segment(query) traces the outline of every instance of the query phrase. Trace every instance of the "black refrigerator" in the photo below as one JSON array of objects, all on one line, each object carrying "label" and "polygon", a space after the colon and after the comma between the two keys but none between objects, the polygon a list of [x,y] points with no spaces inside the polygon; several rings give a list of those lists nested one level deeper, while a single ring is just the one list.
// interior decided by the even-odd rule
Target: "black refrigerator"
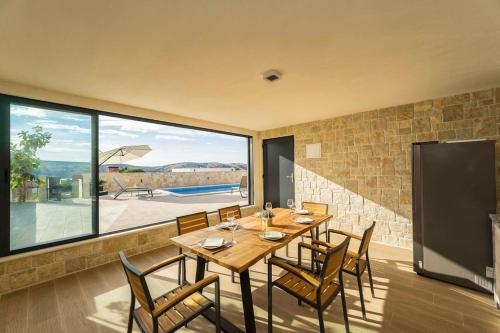
[{"label": "black refrigerator", "polygon": [[413,226],[413,239],[414,271],[422,275],[485,292],[492,292],[493,287],[489,272],[493,266],[492,229],[489,214],[496,213],[495,148],[495,140],[480,140],[442,143],[435,142],[415,143],[412,146]]}]

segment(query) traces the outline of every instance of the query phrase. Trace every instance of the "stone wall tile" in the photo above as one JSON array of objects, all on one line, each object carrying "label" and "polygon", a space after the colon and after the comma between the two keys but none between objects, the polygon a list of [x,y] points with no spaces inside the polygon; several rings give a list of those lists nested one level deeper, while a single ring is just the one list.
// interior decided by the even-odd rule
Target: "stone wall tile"
[{"label": "stone wall tile", "polygon": [[32,260],[33,267],[37,267],[50,264],[54,262],[55,260],[55,256],[54,252],[49,252],[47,253],[46,253],[34,256]]},{"label": "stone wall tile", "polygon": [[496,118],[494,117],[487,117],[489,118],[474,119],[473,128],[473,135],[476,137],[484,137],[493,136],[497,134],[496,123]]},{"label": "stone wall tile", "polygon": [[87,258],[85,257],[76,257],[78,258],[74,258],[66,260],[65,265],[65,274],[69,274],[86,269],[87,267]]},{"label": "stone wall tile", "polygon": [[65,263],[61,261],[57,261],[59,262],[55,262],[48,264],[44,265],[38,268],[37,273],[38,271],[38,278],[40,282],[50,280],[65,275],[66,271],[65,270]]},{"label": "stone wall tile", "polygon": [[8,274],[29,270],[32,266],[32,258],[28,257],[27,258],[23,258],[14,260],[6,263],[6,271]]},{"label": "stone wall tile", "polygon": [[448,121],[452,121],[464,119],[464,109],[462,104],[460,104],[456,105],[446,106],[443,110],[443,121],[447,122]]},{"label": "stone wall tile", "polygon": [[37,274],[37,270],[34,268],[30,268],[30,269],[15,273],[10,275],[9,278],[9,286],[11,290],[19,289],[20,288],[35,284],[37,281],[38,283]]}]

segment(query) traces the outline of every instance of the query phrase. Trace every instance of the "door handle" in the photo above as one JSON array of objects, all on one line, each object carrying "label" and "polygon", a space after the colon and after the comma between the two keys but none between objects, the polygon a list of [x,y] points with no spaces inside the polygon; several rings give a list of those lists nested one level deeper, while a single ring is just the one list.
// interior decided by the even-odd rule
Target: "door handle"
[{"label": "door handle", "polygon": [[294,183],[294,174],[292,173],[289,175],[285,177],[289,179],[290,179],[291,183]]}]

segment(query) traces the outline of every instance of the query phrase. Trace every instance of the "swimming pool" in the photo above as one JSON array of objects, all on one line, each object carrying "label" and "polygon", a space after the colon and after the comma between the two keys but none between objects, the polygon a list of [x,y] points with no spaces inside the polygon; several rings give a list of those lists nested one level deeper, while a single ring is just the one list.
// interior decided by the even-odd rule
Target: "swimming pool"
[{"label": "swimming pool", "polygon": [[175,195],[183,196],[192,195],[201,195],[206,194],[217,193],[230,192],[233,187],[239,187],[239,183],[235,183],[231,184],[227,184],[207,185],[198,186],[180,187],[164,188],[163,191],[171,192]]}]

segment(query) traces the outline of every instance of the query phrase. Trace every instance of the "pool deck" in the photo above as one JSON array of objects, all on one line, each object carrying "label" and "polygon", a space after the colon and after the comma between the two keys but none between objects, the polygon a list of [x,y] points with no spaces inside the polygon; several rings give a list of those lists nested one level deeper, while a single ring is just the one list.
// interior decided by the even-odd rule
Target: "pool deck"
[{"label": "pool deck", "polygon": [[180,196],[156,190],[153,198],[145,195],[136,195],[124,194],[115,200],[113,200],[113,194],[100,197],[100,232],[103,233],[140,226],[146,224],[173,220],[178,216],[186,215],[192,213],[203,211],[211,212],[223,207],[234,205],[246,205],[249,199],[241,197],[239,192],[216,193],[201,195]]},{"label": "pool deck", "polygon": [[[248,199],[240,196],[239,192],[183,196],[178,196],[156,190],[153,197],[126,193],[113,201],[113,193],[99,197],[100,234],[174,219],[179,216],[201,211],[215,211],[219,208],[237,204],[246,205]],[[14,248],[20,248],[61,239],[79,236],[91,232],[91,201],[87,199],[62,199],[64,200],[38,203],[11,204],[12,225],[11,244]]]}]

